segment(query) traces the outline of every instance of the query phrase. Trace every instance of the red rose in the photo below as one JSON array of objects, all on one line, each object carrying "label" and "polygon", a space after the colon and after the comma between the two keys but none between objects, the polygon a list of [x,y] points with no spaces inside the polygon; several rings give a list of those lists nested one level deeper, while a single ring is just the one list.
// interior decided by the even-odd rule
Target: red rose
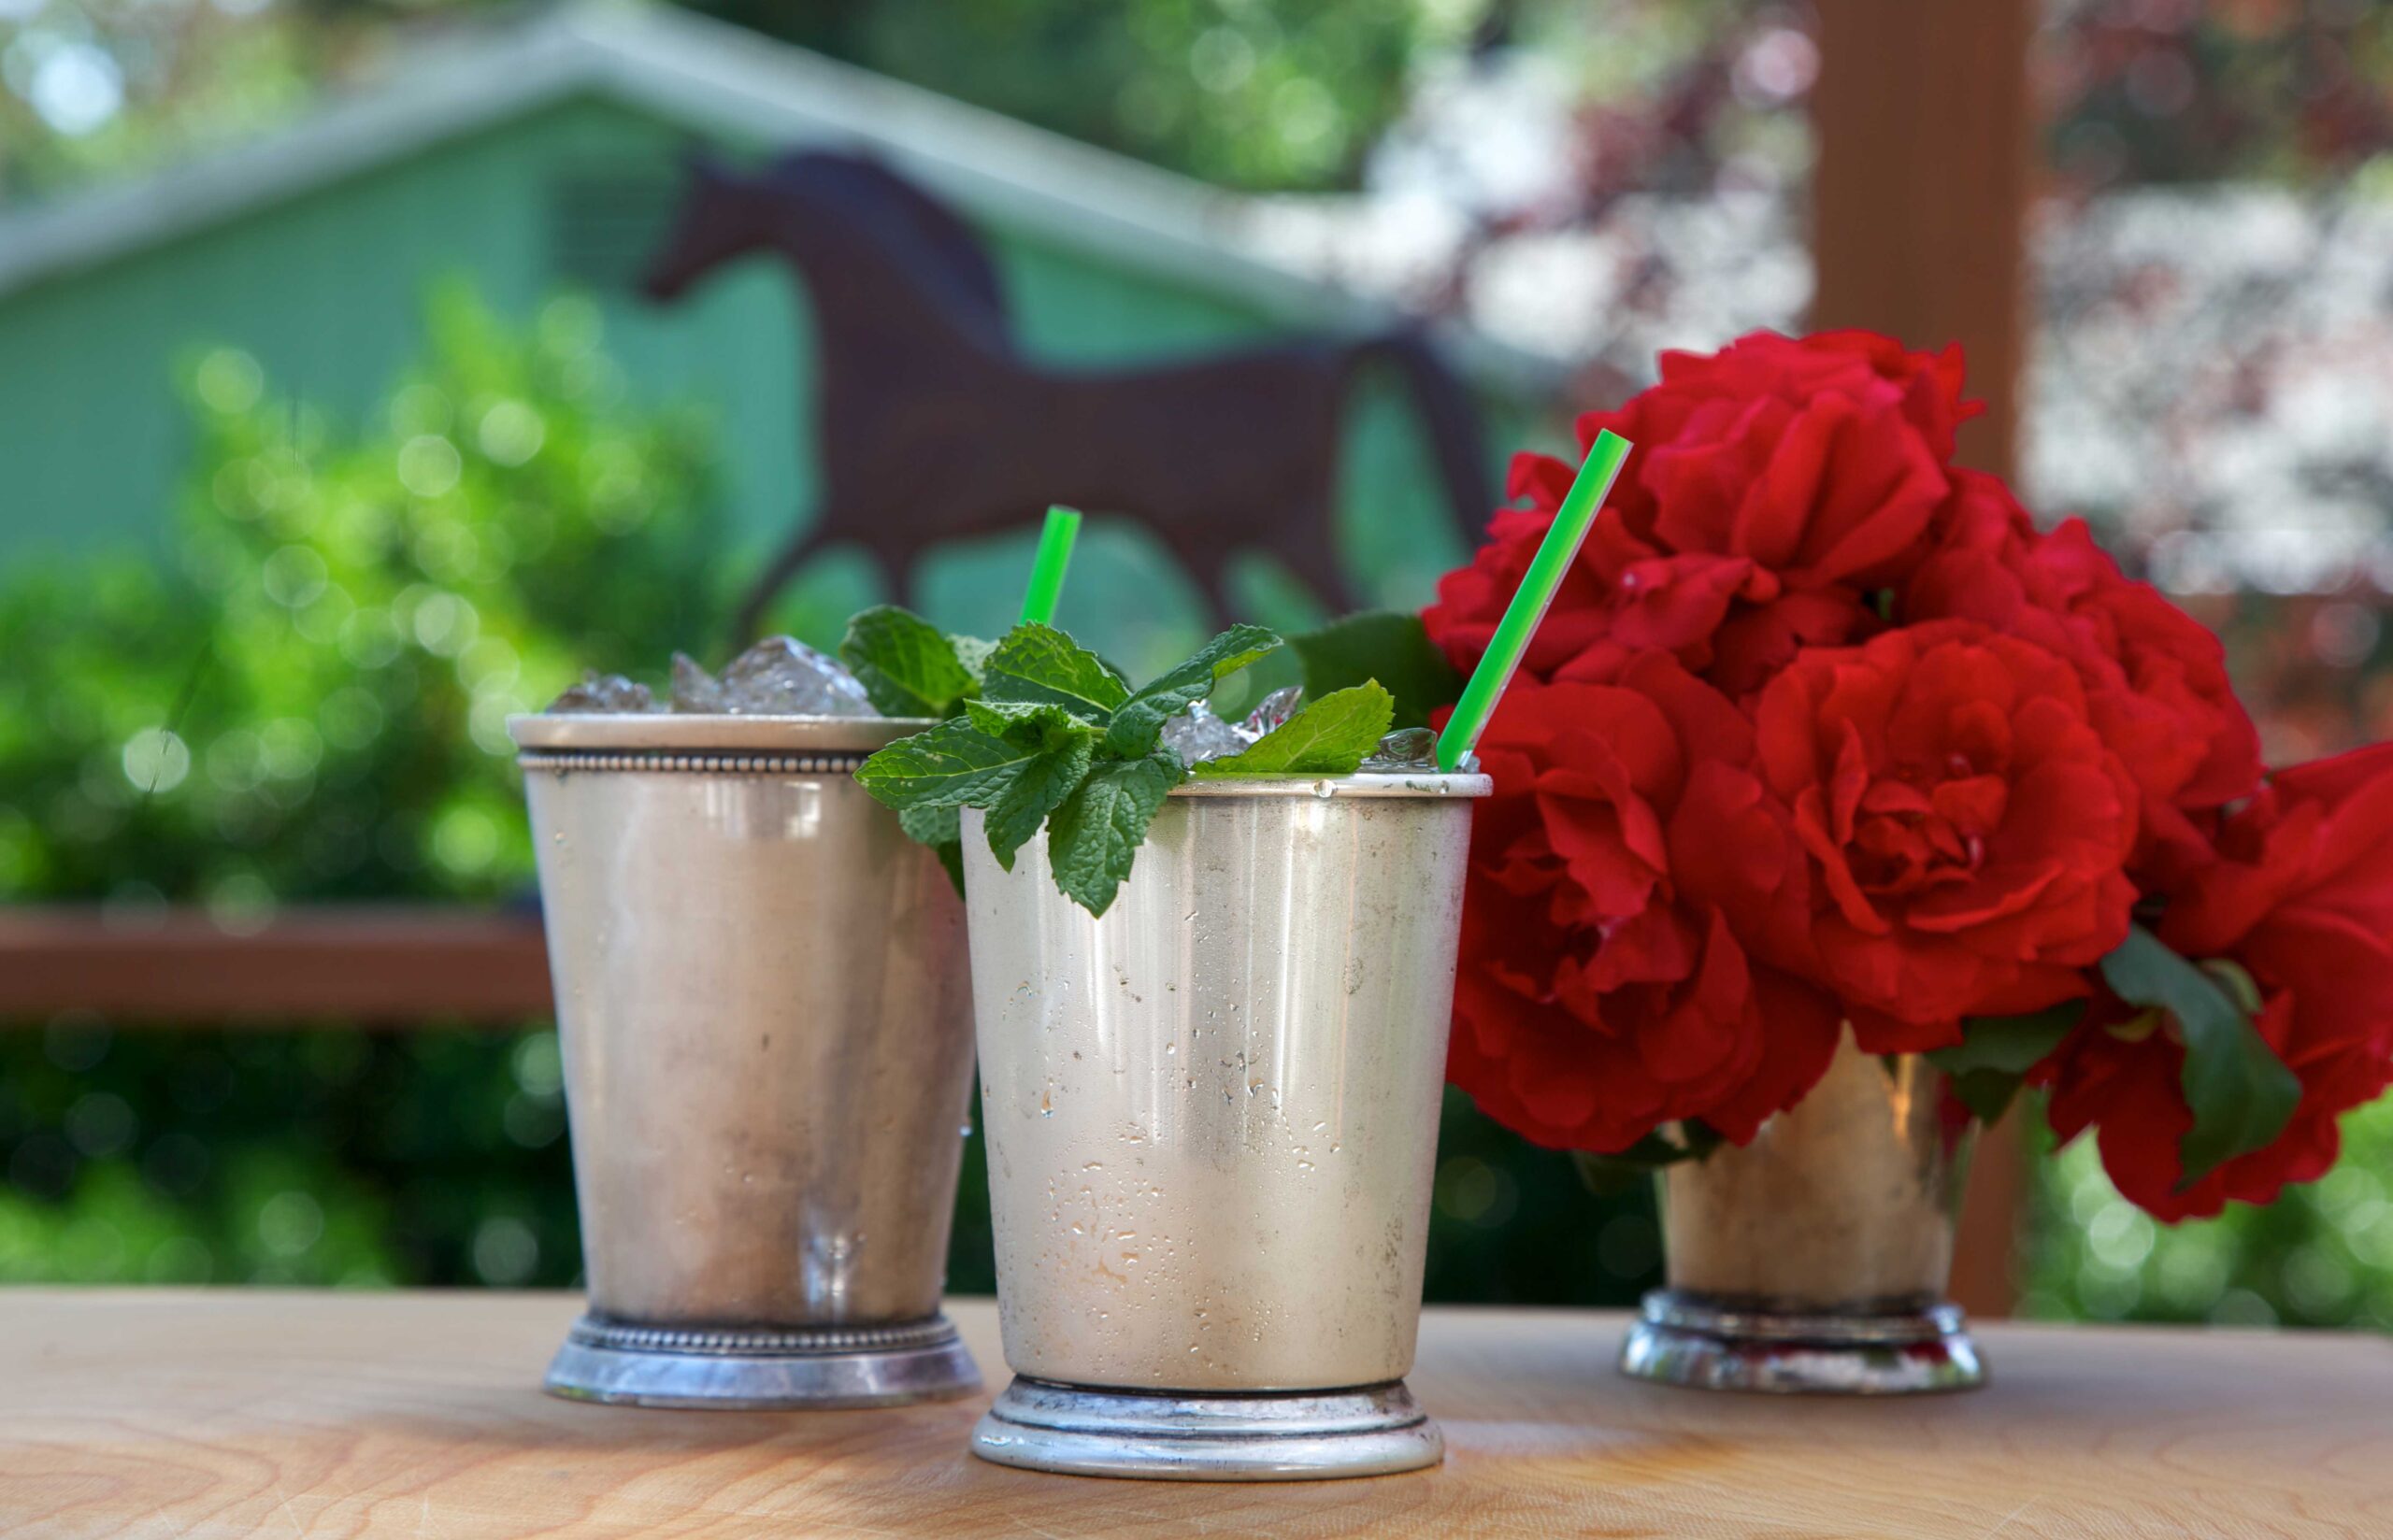
[{"label": "red rose", "polygon": [[[1977,408],[1960,400],[1960,354],[1918,355],[1869,333],[1834,333],[1798,340],[1758,333],[1714,355],[1663,354],[1660,381],[1613,411],[1584,415],[1577,425],[1583,449],[1609,427],[1638,447],[1525,665],[1540,678],[1607,679],[1641,650],[1663,649],[1735,696],[1755,690],[1802,646],[1842,644],[1877,628],[1866,593],[1902,577],[1918,559],[1934,516],[1946,498],[1954,427]],[[1424,622],[1458,668],[1472,666],[1573,477],[1575,466],[1549,456],[1516,458],[1510,491],[1532,510],[1499,518],[1471,567],[1443,581]]]},{"label": "red rose", "polygon": [[2034,641],[2071,660],[2085,686],[2095,722],[2132,772],[2145,799],[2139,871],[2161,880],[2206,858],[2202,830],[2220,807],[2249,796],[2259,783],[2260,766],[2257,731],[2231,690],[2219,640],[2146,583],[2128,579],[2077,519],[2042,535],[1998,478],[1958,471],[1954,504],[1942,517],[1939,543],[1906,586],[1899,613],[1908,620],[1963,617]]},{"label": "red rose", "polygon": [[1955,1041],[1961,1017],[2025,1012],[2085,993],[2083,971],[2124,938],[2135,892],[2123,869],[2137,834],[2137,791],[2126,769],[2091,723],[2085,693],[2071,663],[2040,647],[1967,622],[1946,621],[1890,631],[1857,648],[1808,650],[1763,691],[1755,710],[1761,778],[1789,807],[1810,867],[1801,934],[1741,905],[1740,918],[1783,964],[1807,954],[1813,977],[1843,998],[1865,1048],[1884,1052],[1921,1050]]},{"label": "red rose", "polygon": [[2052,1126],[2065,1139],[2094,1125],[2104,1166],[2124,1195],[2163,1220],[2216,1214],[2228,1199],[2266,1204],[2288,1182],[2312,1180],[2331,1167],[2339,1149],[2337,1118],[2372,1100],[2393,1080],[2393,745],[2381,745],[2277,774],[2257,798],[2223,822],[2214,861],[2185,877],[2169,894],[2157,934],[2172,949],[2198,961],[2222,960],[2241,967],[2259,991],[2256,1027],[2301,1083],[2301,1098],[2286,1129],[2270,1146],[2234,1158],[2181,1192],[2180,1142],[2193,1122],[2181,1089],[2184,1051],[2172,1030],[2103,996],[2047,1070],[2056,1086],[2048,1107]]},{"label": "red rose", "polygon": [[1826,996],[1748,957],[1716,906],[1682,893],[1672,872],[1703,860],[1798,863],[1784,816],[1770,817],[1751,772],[1752,728],[1732,704],[1660,653],[1626,663],[1616,684],[1514,682],[1478,748],[1497,791],[1477,810],[1467,890],[1449,1076],[1495,1118],[1548,1146],[1617,1151],[1672,1119],[1700,1117],[1741,1143],[1769,1114],[1793,1104],[1819,1077],[1836,1042],[1840,1013]]}]

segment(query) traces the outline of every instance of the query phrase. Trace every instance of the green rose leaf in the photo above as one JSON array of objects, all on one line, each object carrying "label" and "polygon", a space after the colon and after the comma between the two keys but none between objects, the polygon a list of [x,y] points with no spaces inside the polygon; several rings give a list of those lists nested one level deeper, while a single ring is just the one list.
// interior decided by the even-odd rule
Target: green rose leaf
[{"label": "green rose leaf", "polygon": [[1598,1195],[1616,1195],[1668,1166],[1688,1161],[1705,1159],[1723,1140],[1723,1136],[1701,1120],[1690,1119],[1678,1124],[1678,1140],[1659,1130],[1648,1134],[1625,1149],[1610,1153],[1573,1151],[1572,1157],[1583,1185]]},{"label": "green rose leaf", "polygon": [[1041,623],[1021,624],[996,643],[985,661],[982,697],[994,703],[1055,705],[1103,727],[1131,692],[1121,677],[1096,654],[1081,647],[1062,632]]},{"label": "green rose leaf", "polygon": [[2185,1048],[2180,1085],[2194,1122],[2180,1143],[2181,1191],[2235,1156],[2266,1147],[2285,1130],[2300,1098],[2301,1084],[2255,1028],[2249,1011],[2201,967],[2174,952],[2149,932],[2138,926],[2099,965],[2111,991],[2128,1004],[2163,1011],[2176,1023]]},{"label": "green rose leaf", "polygon": [[886,717],[952,717],[960,702],[979,692],[979,677],[960,654],[959,643],[985,647],[970,638],[951,638],[919,616],[894,606],[878,606],[853,616],[838,649],[839,657],[861,682],[876,709]]},{"label": "green rose leaf", "polygon": [[1154,749],[1165,721],[1207,696],[1220,680],[1241,670],[1282,646],[1280,635],[1263,627],[1240,623],[1215,636],[1195,656],[1141,688],[1116,710],[1107,732],[1107,751],[1123,759],[1139,759]]},{"label": "green rose leaf", "polygon": [[1374,610],[1346,617],[1320,629],[1288,639],[1302,665],[1302,681],[1307,696],[1316,700],[1370,679],[1381,683],[1394,697],[1393,727],[1426,727],[1432,711],[1458,700],[1464,680],[1428,637],[1417,614]]},{"label": "green rose leaf", "polygon": [[1318,698],[1239,754],[1201,762],[1194,769],[1200,777],[1212,778],[1241,776],[1312,775],[1340,776],[1352,774],[1388,731],[1395,706],[1389,692],[1373,680]]},{"label": "green rose leaf", "polygon": [[2016,1094],[2027,1073],[2059,1046],[2084,1015],[2084,1001],[2071,1001],[2038,1012],[2010,1017],[1971,1019],[1964,1022],[1964,1040],[1958,1045],[1927,1052],[1927,1060],[1949,1077],[1955,1094],[1980,1122],[1989,1125],[1998,1122]]},{"label": "green rose leaf", "polygon": [[1097,763],[1079,788],[1054,810],[1049,827],[1049,859],[1058,888],[1093,915],[1103,915],[1132,869],[1138,848],[1169,791],[1183,779],[1185,769],[1179,758],[1166,749],[1135,760]]}]

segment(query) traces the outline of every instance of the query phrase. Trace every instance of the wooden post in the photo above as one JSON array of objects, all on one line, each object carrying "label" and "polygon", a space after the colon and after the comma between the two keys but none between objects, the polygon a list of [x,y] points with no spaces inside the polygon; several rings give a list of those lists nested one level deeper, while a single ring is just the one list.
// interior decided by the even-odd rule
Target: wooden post
[{"label": "wooden post", "polygon": [[2003,475],[2012,472],[2017,422],[2016,392],[2027,330],[2024,250],[2032,131],[2026,55],[2034,18],[2030,0],[1819,0],[1821,71],[1813,92],[1815,295],[1812,321],[1817,328],[1866,326],[1929,349],[1958,340],[1968,354],[1970,385],[1989,411],[1962,433],[1963,462]]},{"label": "wooden post", "polygon": [[[2033,132],[2027,59],[2034,9],[2031,0],[1818,0],[1821,71],[1812,97],[1817,157],[1814,174],[1815,328],[1869,327],[1927,349],[1959,341],[1967,353],[1970,389],[1989,408],[1961,433],[1961,461],[2007,477],[2014,469],[2018,387],[2028,327],[2025,251]],[[2027,1190],[2026,1146],[2016,1115],[1980,1141],[1954,1276],[1953,1296],[1975,1316],[2007,1315],[2013,1298],[2013,1256]]]}]

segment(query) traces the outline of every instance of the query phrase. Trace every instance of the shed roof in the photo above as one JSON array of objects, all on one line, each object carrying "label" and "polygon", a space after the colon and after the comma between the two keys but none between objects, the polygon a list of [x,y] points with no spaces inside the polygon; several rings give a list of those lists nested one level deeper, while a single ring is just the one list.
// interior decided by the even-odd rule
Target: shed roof
[{"label": "shed roof", "polygon": [[[975,216],[1046,236],[1128,269],[1255,307],[1291,323],[1358,329],[1393,322],[1400,312],[1275,262],[1256,246],[1254,200],[685,10],[615,0],[580,0],[511,23],[476,29],[415,48],[381,82],[330,103],[298,124],[153,175],[0,214],[0,297],[225,221],[574,97],[611,100],[699,133],[781,146],[804,144],[866,150]],[[1434,328],[1457,363],[1486,384],[1513,392],[1545,390],[1559,381],[1556,364],[1450,323]]]}]

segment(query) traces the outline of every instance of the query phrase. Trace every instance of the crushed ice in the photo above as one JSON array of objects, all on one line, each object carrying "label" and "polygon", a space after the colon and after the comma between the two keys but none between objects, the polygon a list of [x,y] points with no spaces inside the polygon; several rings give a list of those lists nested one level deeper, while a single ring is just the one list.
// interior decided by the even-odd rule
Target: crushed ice
[{"label": "crushed ice", "polygon": [[592,675],[559,696],[548,708],[552,713],[643,712],[666,709],[683,714],[768,716],[878,717],[863,686],[840,662],[783,635],[760,641],[735,659],[717,678],[683,653],[673,655],[670,706],[660,706],[644,686],[619,677]]}]

